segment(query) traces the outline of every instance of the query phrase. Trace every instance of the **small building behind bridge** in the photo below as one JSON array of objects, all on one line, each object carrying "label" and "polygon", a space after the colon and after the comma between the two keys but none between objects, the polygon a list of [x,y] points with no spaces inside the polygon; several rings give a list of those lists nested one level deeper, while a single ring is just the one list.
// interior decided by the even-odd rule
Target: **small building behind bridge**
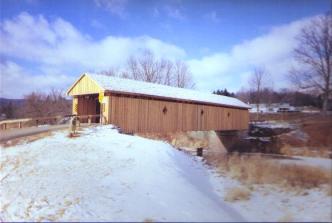
[{"label": "small building behind bridge", "polygon": [[127,133],[162,133],[184,131],[206,131],[213,130],[217,131],[240,130],[244,130],[248,128],[249,117],[248,110],[250,106],[235,98],[223,96],[186,89],[139,81],[97,74],[86,74],[80,76],[76,82],[68,89],[67,94],[73,97],[73,114],[80,116],[91,115],[101,115],[104,123],[109,124],[113,124],[117,126]]}]

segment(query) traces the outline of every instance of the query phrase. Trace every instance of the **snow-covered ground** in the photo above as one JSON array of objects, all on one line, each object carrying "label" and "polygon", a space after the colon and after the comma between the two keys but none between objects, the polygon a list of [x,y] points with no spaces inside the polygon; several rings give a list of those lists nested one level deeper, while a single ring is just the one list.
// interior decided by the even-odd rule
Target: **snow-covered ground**
[{"label": "snow-covered ground", "polygon": [[33,142],[5,148],[1,148],[0,202],[1,206],[0,218],[3,221],[158,221],[276,221],[287,215],[292,215],[293,219],[299,221],[305,220],[312,221],[331,221],[331,197],[326,196],[325,192],[312,190],[306,195],[296,195],[260,187],[254,191],[249,201],[224,202],[224,196],[228,189],[239,185],[239,182],[220,176],[198,159],[185,153],[172,148],[169,144],[136,136],[120,134],[110,126],[87,128],[81,133],[80,137],[68,138],[66,132],[57,132],[53,135]]},{"label": "snow-covered ground", "polygon": [[[228,203],[231,208],[233,208],[243,216],[248,222],[277,222],[281,221],[292,222],[332,222],[332,201],[331,196],[327,196],[325,191],[319,189],[315,189],[299,192],[287,192],[274,186],[266,185],[265,186],[259,185],[255,185],[252,190],[250,200],[231,202],[233,203]],[[227,187],[233,184],[228,182]],[[225,184],[218,186],[221,187],[225,187]],[[233,183],[234,187],[237,183]]]},{"label": "snow-covered ground", "polygon": [[327,158],[311,157],[295,156],[291,156],[296,159],[292,160],[288,160],[286,159],[284,160],[280,160],[280,162],[287,163],[297,164],[304,165],[308,165],[316,167],[321,167],[319,168],[330,170],[332,171],[332,160]]},{"label": "snow-covered ground", "polygon": [[273,129],[278,128],[285,128],[294,129],[294,125],[290,124],[290,123],[282,121],[275,121],[271,120],[269,121],[255,122],[255,126],[257,126],[263,128],[269,128]]}]

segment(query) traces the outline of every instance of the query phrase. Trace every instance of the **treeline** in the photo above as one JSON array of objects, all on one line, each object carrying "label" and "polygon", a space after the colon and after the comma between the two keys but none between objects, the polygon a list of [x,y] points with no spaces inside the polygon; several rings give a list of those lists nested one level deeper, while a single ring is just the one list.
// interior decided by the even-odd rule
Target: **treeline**
[{"label": "treeline", "polygon": [[263,88],[258,96],[257,91],[249,90],[242,90],[236,93],[228,91],[227,89],[213,91],[214,94],[222,95],[226,96],[235,97],[247,103],[253,104],[257,102],[257,98],[260,97],[259,100],[261,104],[283,103],[287,103],[293,106],[311,106],[319,108],[322,108],[323,104],[323,99],[321,95],[317,95],[296,91],[292,91],[289,89],[284,89],[277,91],[273,90],[269,88]]},{"label": "treeline", "polygon": [[[265,88],[260,92],[259,98],[260,96],[259,102],[260,100],[260,103],[268,104],[275,103],[289,103],[290,105],[297,106],[312,106],[316,107],[321,108],[322,106],[323,101],[321,96],[297,91],[292,91],[288,89],[283,89],[279,91],[275,91],[271,89]],[[254,91],[241,91],[236,94],[238,98],[244,101],[252,103],[256,103],[258,95],[258,93]]]},{"label": "treeline", "polygon": [[225,96],[232,97],[236,97],[235,93],[229,92],[226,88],[223,90],[217,90],[213,91],[213,95],[214,94]]},{"label": "treeline", "polygon": [[24,96],[24,99],[20,100],[20,103],[15,103],[15,101],[10,101],[10,100],[5,103],[2,103],[0,109],[0,114],[4,114],[4,118],[9,119],[14,118],[37,117],[45,117],[61,115],[66,115],[71,114],[71,108],[72,104],[71,100],[66,99],[65,94],[61,91],[56,90],[52,89],[49,93],[33,92],[29,94]]}]

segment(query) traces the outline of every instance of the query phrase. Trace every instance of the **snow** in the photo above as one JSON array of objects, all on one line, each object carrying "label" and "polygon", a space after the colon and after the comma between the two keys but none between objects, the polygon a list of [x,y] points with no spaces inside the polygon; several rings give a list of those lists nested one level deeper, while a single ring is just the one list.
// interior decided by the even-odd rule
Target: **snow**
[{"label": "snow", "polygon": [[52,221],[143,221],[147,219],[158,221],[240,221],[244,220],[241,215],[228,208],[212,187],[210,174],[204,165],[191,156],[173,148],[167,143],[145,139],[140,137],[120,134],[109,126],[86,129],[79,138],[67,138],[65,132],[59,132],[52,136],[27,144],[1,149],[1,162],[3,168],[1,172],[1,218],[6,221],[37,221],[41,220]]},{"label": "snow", "polygon": [[269,128],[273,129],[280,128],[293,129],[295,128],[294,125],[291,124],[287,122],[275,121],[264,121],[260,122],[254,122],[253,124],[256,126],[263,128]]},{"label": "snow", "polygon": [[303,142],[307,142],[309,139],[309,135],[301,129],[300,128],[296,128],[296,129],[286,134],[287,135]]},{"label": "snow", "polygon": [[288,160],[280,160],[280,162],[293,164],[308,165],[321,168],[328,170],[332,170],[332,160],[327,158],[311,157],[295,156],[291,156],[296,159]]},{"label": "snow", "polygon": [[183,152],[177,150],[164,142],[147,139],[140,137],[121,134],[111,126],[99,126],[83,130],[78,138],[67,138],[67,132],[57,132],[53,135],[33,142],[5,148],[1,148],[0,202],[1,206],[0,220],[5,221],[144,221],[148,220],[163,221],[276,221],[289,212],[294,215],[294,219],[298,221],[306,220],[311,221],[331,221],[331,199],[321,191],[312,190],[306,195],[295,195],[267,188],[257,187],[248,201],[240,201],[232,203],[223,201],[225,194],[229,188],[240,185],[238,181],[219,175],[201,160]]},{"label": "snow", "polygon": [[332,213],[331,209],[332,205],[331,197],[328,197],[324,191],[318,189],[308,190],[307,193],[286,192],[271,186],[256,186],[252,192],[251,197],[249,201],[241,201],[229,204],[230,206],[239,212],[245,217],[247,221],[254,222],[260,221],[263,222],[273,222],[282,221],[283,217],[290,216],[284,221],[291,222],[289,221],[300,222],[327,222],[332,221]]},{"label": "snow", "polygon": [[163,85],[127,79],[97,74],[90,74],[84,74],[95,80],[99,86],[106,90],[129,93],[142,94],[152,96],[166,97],[169,98],[199,102],[205,102],[237,107],[249,109],[251,107],[238,99],[232,97],[222,96],[214,94],[201,92],[189,89],[179,88]]}]

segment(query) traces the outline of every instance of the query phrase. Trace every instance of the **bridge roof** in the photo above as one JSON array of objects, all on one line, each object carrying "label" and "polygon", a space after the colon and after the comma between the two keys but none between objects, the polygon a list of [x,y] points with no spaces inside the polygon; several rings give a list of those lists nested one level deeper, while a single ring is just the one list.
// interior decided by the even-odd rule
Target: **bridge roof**
[{"label": "bridge roof", "polygon": [[[213,104],[223,106],[227,106],[248,109],[251,107],[249,105],[243,102],[238,99],[231,97],[217,95],[215,94],[202,92],[194,90],[175,87],[168,86],[164,85],[139,81],[98,74],[87,73],[82,75],[78,81],[84,76],[90,77],[99,86],[105,91],[127,94],[141,95],[145,96],[162,98],[193,102]],[[72,88],[73,88],[75,84],[69,89],[68,93]]]}]

